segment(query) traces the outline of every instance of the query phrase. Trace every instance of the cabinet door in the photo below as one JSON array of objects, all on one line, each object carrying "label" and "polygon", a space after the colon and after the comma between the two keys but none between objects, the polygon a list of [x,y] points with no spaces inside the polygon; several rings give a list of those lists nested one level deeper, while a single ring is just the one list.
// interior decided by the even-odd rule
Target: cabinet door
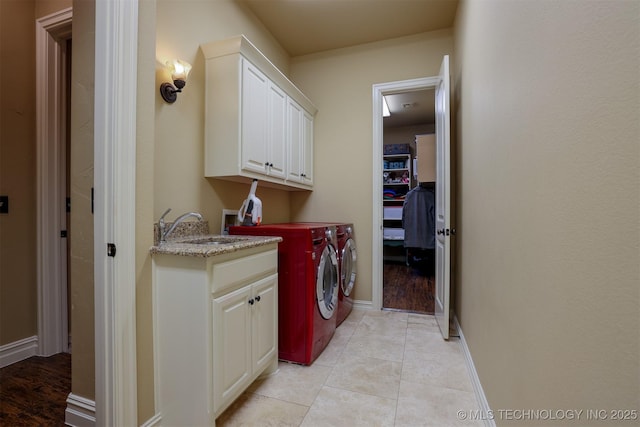
[{"label": "cabinet door", "polygon": [[278,304],[277,289],[278,277],[276,273],[253,284],[253,298],[255,302],[252,307],[253,315],[252,345],[254,372],[260,371],[272,361],[272,357],[277,353],[278,332]]},{"label": "cabinet door", "polygon": [[313,117],[308,113],[296,102],[290,98],[287,103],[289,136],[289,150],[287,179],[294,182],[309,185],[313,185]]},{"label": "cabinet door", "polygon": [[303,167],[301,176],[303,184],[312,185],[313,183],[313,117],[305,111],[303,111],[302,145],[303,149],[302,158],[302,165]]},{"label": "cabinet door", "polygon": [[212,350],[214,379],[214,413],[231,399],[235,398],[244,388],[252,374],[251,345],[251,330],[252,326],[251,315],[252,307],[249,303],[251,296],[251,286],[249,285],[212,300],[213,323],[213,346]]},{"label": "cabinet door", "polygon": [[285,175],[286,149],[286,114],[287,96],[279,87],[271,82],[269,82],[268,113],[267,131],[268,159],[268,174],[272,176],[284,179]]},{"label": "cabinet door", "polygon": [[241,107],[242,111],[241,118],[241,165],[242,169],[264,174],[268,173],[269,157],[267,129],[268,117],[269,81],[266,76],[248,61],[242,59],[242,94]]},{"label": "cabinet door", "polygon": [[303,112],[302,107],[292,99],[289,98],[287,104],[288,126],[288,149],[289,153],[288,158],[288,168],[287,179],[296,182],[301,182],[301,176],[303,168],[302,162],[302,156],[303,144],[302,146]]}]

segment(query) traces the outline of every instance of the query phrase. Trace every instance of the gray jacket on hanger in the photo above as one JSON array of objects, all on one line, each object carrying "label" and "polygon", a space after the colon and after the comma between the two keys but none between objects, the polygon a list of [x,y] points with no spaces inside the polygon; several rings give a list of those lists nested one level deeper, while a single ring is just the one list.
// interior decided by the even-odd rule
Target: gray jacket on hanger
[{"label": "gray jacket on hanger", "polygon": [[402,216],[402,220],[404,231],[404,245],[406,248],[435,249],[435,197],[433,189],[423,187],[419,185],[407,193],[403,206]]}]

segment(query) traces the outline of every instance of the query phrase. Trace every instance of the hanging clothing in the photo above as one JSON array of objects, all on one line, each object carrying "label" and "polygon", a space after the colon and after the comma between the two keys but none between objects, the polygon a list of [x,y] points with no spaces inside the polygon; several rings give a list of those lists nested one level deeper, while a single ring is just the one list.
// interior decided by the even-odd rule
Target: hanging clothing
[{"label": "hanging clothing", "polygon": [[435,197],[434,190],[418,185],[407,193],[403,205],[402,218],[402,222],[404,230],[404,245],[406,248],[435,249]]}]

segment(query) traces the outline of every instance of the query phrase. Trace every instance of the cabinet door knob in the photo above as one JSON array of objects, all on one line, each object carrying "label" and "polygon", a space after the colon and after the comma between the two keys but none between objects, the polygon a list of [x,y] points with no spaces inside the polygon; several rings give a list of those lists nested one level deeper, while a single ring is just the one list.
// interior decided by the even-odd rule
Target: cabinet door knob
[{"label": "cabinet door knob", "polygon": [[251,306],[252,305],[254,304],[254,299],[249,299],[248,302]]},{"label": "cabinet door knob", "polygon": [[260,297],[259,295],[255,297],[255,301],[258,302],[261,300],[261,295]]}]

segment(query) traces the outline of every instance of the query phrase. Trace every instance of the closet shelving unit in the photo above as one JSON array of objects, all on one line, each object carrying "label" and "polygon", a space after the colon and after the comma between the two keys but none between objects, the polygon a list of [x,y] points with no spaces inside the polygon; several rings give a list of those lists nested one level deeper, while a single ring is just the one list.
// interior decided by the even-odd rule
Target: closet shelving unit
[{"label": "closet shelving unit", "polygon": [[414,184],[412,172],[412,159],[411,154],[385,154],[383,158],[383,241],[385,246],[389,247],[389,251],[385,251],[384,259],[390,261],[396,261],[405,262],[404,250],[400,255],[400,251],[391,249],[396,247],[403,248],[404,240],[404,230],[402,227],[402,211],[405,195],[413,188]]}]

